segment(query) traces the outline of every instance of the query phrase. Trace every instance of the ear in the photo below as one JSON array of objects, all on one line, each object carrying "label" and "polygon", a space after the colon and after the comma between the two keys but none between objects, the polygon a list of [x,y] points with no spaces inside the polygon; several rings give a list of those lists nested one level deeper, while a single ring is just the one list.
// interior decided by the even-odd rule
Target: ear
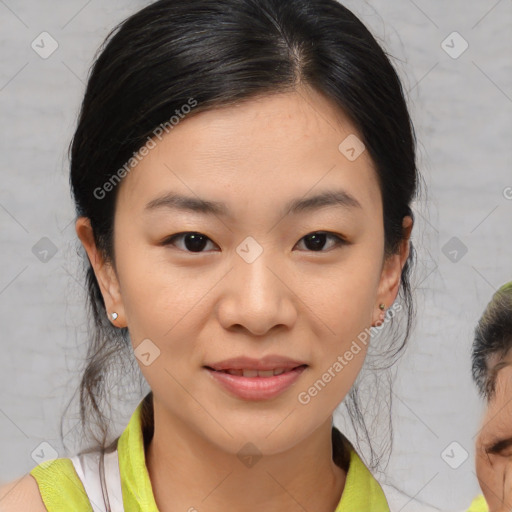
[{"label": "ear", "polygon": [[[93,231],[89,218],[85,217],[80,217],[76,220],[75,227],[76,232],[85,249],[99,285],[106,309],[106,313],[110,321],[117,327],[127,327],[124,309],[122,301],[118,279],[115,271],[111,264],[105,261],[100,252],[97,248],[94,240]],[[114,312],[118,314],[115,320],[110,315]]]},{"label": "ear", "polygon": [[407,260],[410,250],[410,238],[413,225],[413,219],[409,216],[404,216],[402,226],[404,235],[398,253],[392,255],[387,258],[384,263],[381,275],[377,297],[377,303],[374,309],[374,315],[373,322],[379,321],[383,320],[383,314],[379,308],[379,304],[384,304],[386,310],[395,301],[400,286],[402,270]]}]

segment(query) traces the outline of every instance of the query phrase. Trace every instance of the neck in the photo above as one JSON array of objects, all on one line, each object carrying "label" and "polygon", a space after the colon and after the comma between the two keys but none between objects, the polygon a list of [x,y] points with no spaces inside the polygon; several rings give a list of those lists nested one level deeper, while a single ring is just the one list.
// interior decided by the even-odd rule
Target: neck
[{"label": "neck", "polygon": [[311,435],[289,450],[275,455],[265,455],[253,465],[244,465],[237,456],[219,449],[175,419],[166,415],[161,418],[158,409],[154,417],[154,430],[146,450],[146,464],[159,512],[192,511],[206,509],[210,512],[224,512],[227,508],[252,512],[264,510],[269,512],[314,510],[320,512],[333,512],[339,502],[345,484],[346,470],[334,463],[331,436],[331,420],[327,421]]}]

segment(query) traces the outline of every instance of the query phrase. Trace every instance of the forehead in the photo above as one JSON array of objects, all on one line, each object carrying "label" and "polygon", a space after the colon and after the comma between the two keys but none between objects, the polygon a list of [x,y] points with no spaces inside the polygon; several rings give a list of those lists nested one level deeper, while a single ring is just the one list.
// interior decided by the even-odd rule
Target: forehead
[{"label": "forehead", "polygon": [[509,434],[512,430],[512,365],[507,365],[499,370],[496,376],[496,380],[495,393],[489,401],[487,409],[484,418],[484,429],[493,434],[499,434],[504,428]]},{"label": "forehead", "polygon": [[310,90],[276,94],[248,100],[236,105],[224,106],[185,117],[161,140],[155,139],[156,147],[136,165],[123,181],[120,194],[131,209],[163,191],[176,189],[214,200],[223,200],[227,192],[233,200],[243,201],[249,196],[255,197],[260,191],[270,203],[289,192],[290,196],[302,195],[317,188],[325,189],[335,185],[344,186],[363,203],[380,205],[380,191],[373,163],[366,148],[355,160],[351,160],[339,149],[344,140],[362,141],[353,124],[343,112],[320,94]]},{"label": "forehead", "polygon": [[499,400],[503,400],[508,397],[512,401],[512,361],[506,361],[508,364],[499,370],[496,376],[496,383],[495,385],[496,395],[493,399]]}]

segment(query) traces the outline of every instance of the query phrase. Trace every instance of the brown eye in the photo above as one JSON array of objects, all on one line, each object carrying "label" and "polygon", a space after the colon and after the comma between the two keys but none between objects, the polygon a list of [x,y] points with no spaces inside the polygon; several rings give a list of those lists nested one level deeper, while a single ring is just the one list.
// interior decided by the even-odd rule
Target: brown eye
[{"label": "brown eye", "polygon": [[308,250],[315,252],[328,252],[321,250],[325,245],[327,239],[331,238],[335,241],[333,247],[337,247],[346,243],[344,239],[337,235],[328,232],[318,231],[319,232],[314,232],[307,235],[300,240],[304,240],[304,244]]},{"label": "brown eye", "polygon": [[176,240],[183,240],[184,249],[180,249],[186,252],[198,252],[196,253],[204,252],[203,250],[209,241],[212,241],[205,235],[200,233],[194,232],[186,232],[173,235],[165,240],[162,245],[166,246],[171,245],[175,245]]}]

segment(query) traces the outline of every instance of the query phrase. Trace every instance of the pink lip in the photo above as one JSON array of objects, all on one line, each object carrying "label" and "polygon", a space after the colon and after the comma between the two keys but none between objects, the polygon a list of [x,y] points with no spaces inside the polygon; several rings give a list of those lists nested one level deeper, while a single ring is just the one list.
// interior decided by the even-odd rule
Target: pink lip
[{"label": "pink lip", "polygon": [[[229,374],[206,367],[209,373],[215,381],[219,383],[228,391],[237,397],[247,400],[268,400],[278,395],[283,392],[295,382],[306,368],[306,365],[292,368],[279,375],[270,377],[246,377]],[[275,365],[271,368],[261,368],[261,370],[276,368],[284,368],[284,366]],[[246,369],[254,369],[247,366],[242,367]],[[231,368],[235,370],[240,368]]]}]

